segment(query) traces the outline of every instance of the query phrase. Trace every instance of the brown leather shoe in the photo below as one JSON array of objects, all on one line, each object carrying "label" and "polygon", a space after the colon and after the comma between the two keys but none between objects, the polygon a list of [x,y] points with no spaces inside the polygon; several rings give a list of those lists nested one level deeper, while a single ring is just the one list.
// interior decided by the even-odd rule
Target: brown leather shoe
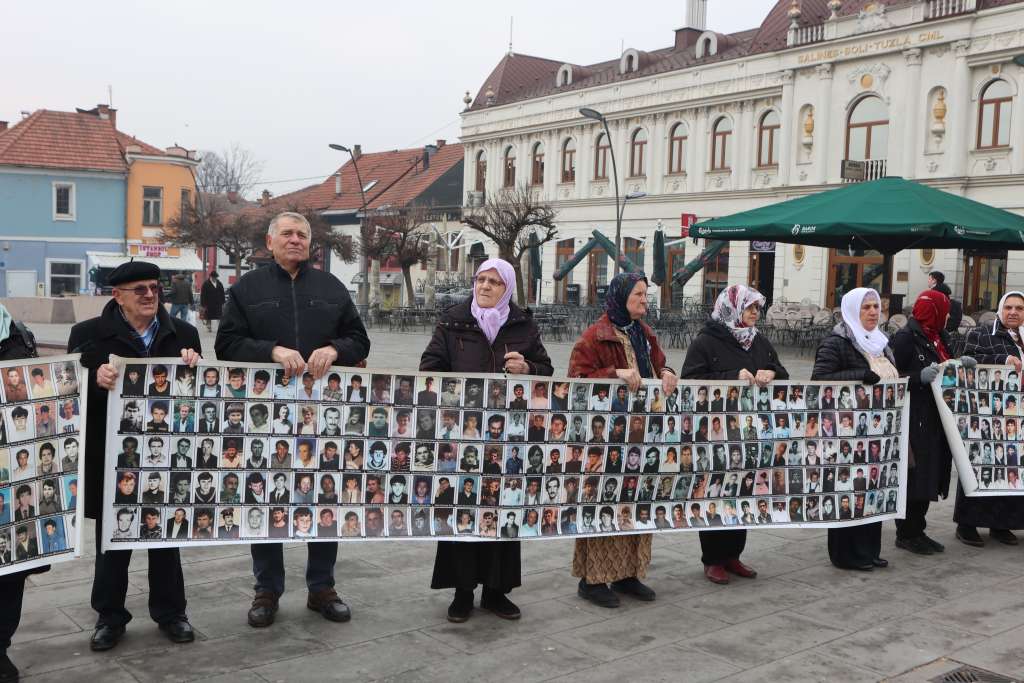
[{"label": "brown leather shoe", "polygon": [[273,624],[278,607],[278,596],[270,592],[257,592],[255,596],[247,617],[250,627],[259,628],[267,627]]},{"label": "brown leather shoe", "polygon": [[724,567],[721,565],[705,565],[704,573],[707,579],[716,584],[729,584],[729,578]]},{"label": "brown leather shoe", "polygon": [[313,593],[309,593],[307,601],[307,608],[311,610],[319,612],[325,619],[336,622],[348,622],[351,618],[351,610],[340,598],[333,588],[329,588]]},{"label": "brown leather shoe", "polygon": [[744,564],[737,558],[732,558],[725,563],[724,568],[726,571],[744,578],[756,578],[757,574],[756,570]]}]

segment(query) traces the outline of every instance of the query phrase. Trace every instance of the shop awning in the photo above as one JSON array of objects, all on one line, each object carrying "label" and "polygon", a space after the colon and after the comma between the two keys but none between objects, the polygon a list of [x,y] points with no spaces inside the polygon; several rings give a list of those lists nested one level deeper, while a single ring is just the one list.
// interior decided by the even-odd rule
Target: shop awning
[{"label": "shop awning", "polygon": [[[183,249],[180,256],[154,257],[143,257],[135,256],[134,259],[156,265],[163,271],[184,271],[195,272],[204,270],[202,262],[195,252]],[[134,257],[120,253],[104,252],[96,252],[88,251],[87,255],[92,267],[113,269],[129,261]]]}]

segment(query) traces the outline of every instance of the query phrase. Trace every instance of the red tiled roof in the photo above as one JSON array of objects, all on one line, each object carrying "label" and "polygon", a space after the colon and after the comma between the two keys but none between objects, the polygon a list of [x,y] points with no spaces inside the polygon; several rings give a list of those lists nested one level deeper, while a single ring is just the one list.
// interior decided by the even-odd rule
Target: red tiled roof
[{"label": "red tiled roof", "polygon": [[93,115],[45,110],[38,110],[0,135],[0,165],[116,172],[125,172],[127,167],[111,121]]},{"label": "red tiled roof", "polygon": [[142,154],[154,156],[168,156],[165,151],[142,141],[135,137],[127,134],[120,131],[116,131],[117,139],[123,153],[127,153],[128,146],[136,146],[140,148]]}]

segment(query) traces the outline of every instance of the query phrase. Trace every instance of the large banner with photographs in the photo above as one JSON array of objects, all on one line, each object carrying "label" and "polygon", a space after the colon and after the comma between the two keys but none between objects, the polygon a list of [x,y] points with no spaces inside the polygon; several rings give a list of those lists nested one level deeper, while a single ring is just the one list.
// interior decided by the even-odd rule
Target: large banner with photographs
[{"label": "large banner with photographs", "polygon": [[959,361],[951,360],[943,364],[942,371],[931,385],[964,493],[970,497],[1024,495],[1024,485],[1021,480],[1021,452],[1024,448],[1024,413],[1021,409],[1020,373],[1011,366],[991,366],[981,365],[966,369]]},{"label": "large banner with photographs", "polygon": [[174,545],[395,538],[473,541],[733,528],[854,525],[904,514],[905,381],[879,384],[780,382],[763,389],[727,382],[683,383],[668,397],[657,383],[647,383],[632,394],[619,382],[333,368],[323,379],[286,377],[279,366],[204,362],[195,370],[171,360],[130,361],[121,376],[120,391],[110,392],[104,547],[148,547]]},{"label": "large banner with photographs", "polygon": [[78,557],[81,549],[80,538],[83,510],[79,503],[82,499],[81,457],[84,441],[86,405],[80,389],[86,386],[86,373],[80,364],[78,354],[0,362],[2,378],[2,409],[0,413],[0,576]]}]

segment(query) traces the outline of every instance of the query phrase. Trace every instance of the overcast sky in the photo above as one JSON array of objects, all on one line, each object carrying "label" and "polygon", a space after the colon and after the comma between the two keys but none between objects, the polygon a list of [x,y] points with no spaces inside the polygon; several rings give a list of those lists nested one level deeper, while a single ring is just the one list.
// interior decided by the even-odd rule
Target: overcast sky
[{"label": "overcast sky", "polygon": [[[327,148],[327,143],[361,144],[366,152],[421,145],[439,138],[457,140],[465,90],[474,95],[509,47],[509,12],[514,12],[513,47],[515,52],[583,64],[618,58],[623,45],[648,51],[672,45],[673,30],[683,24],[685,0],[520,0],[515,3],[461,0],[384,0],[376,2],[277,1],[219,2],[181,0],[166,3],[108,2],[63,2],[58,12],[50,2],[6,2],[0,27],[0,120],[18,121],[22,110],[48,109],[69,111],[107,101],[107,86],[112,86],[119,128],[161,148],[177,143],[189,148],[219,150],[236,141],[264,162],[261,185],[278,194],[322,180],[344,161],[344,156]],[[708,27],[726,33],[758,26],[776,0],[710,0]]]}]

